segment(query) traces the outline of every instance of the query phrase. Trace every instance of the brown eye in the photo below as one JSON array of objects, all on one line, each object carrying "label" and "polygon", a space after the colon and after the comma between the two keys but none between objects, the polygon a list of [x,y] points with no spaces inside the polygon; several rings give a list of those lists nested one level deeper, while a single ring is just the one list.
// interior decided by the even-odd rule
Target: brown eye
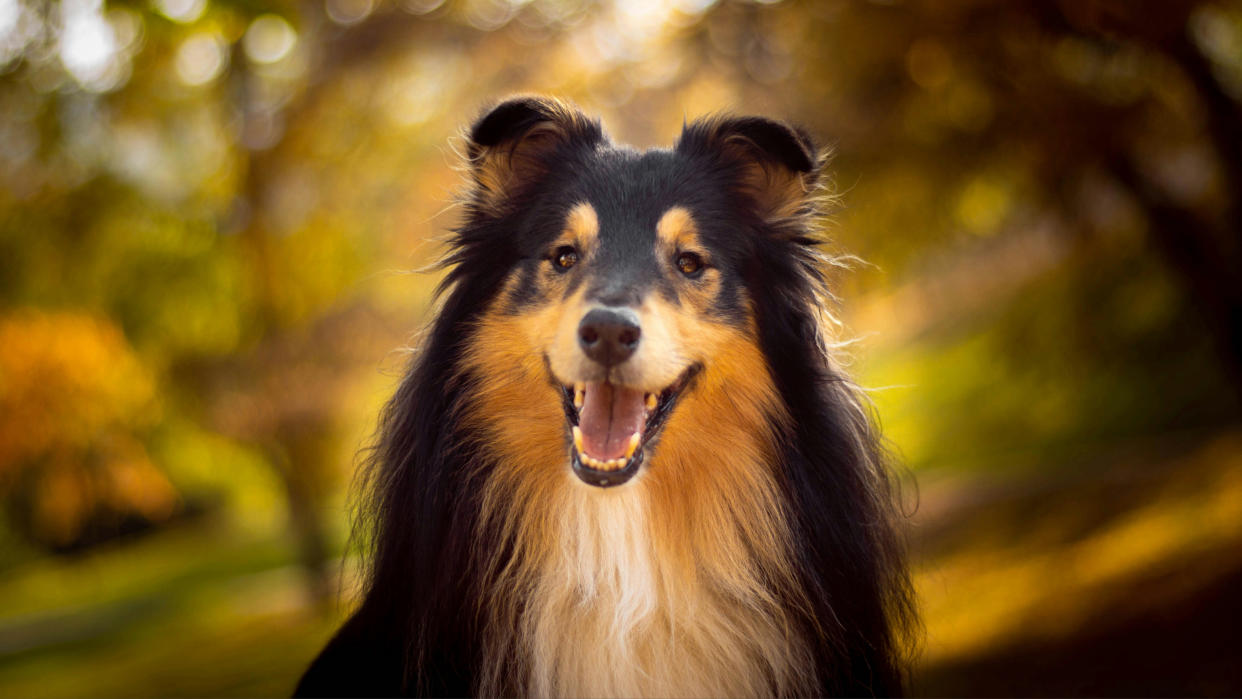
[{"label": "brown eye", "polygon": [[700,275],[704,266],[704,262],[700,256],[691,252],[681,252],[676,259],[676,266],[682,274],[688,277],[693,278]]},{"label": "brown eye", "polygon": [[572,246],[562,246],[555,251],[553,255],[552,260],[558,271],[565,271],[573,267],[578,262],[579,258],[577,251]]}]

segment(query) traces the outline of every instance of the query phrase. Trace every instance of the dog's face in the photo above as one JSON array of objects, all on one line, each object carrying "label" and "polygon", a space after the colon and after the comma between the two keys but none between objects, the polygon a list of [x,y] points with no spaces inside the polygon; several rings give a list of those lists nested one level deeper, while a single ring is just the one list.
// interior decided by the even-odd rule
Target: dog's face
[{"label": "dog's face", "polygon": [[612,147],[595,125],[577,112],[549,100],[521,99],[501,104],[473,126],[469,151],[475,180],[469,224],[461,232],[505,270],[497,292],[469,345],[468,364],[479,383],[479,413],[508,456],[547,467],[549,474],[573,472],[585,484],[601,487],[624,485],[647,465],[692,461],[697,453],[711,455],[730,440],[720,432],[747,420],[766,425],[780,409],[756,335],[752,293],[765,276],[755,252],[762,236],[772,235],[773,223],[801,215],[814,173],[814,154],[804,136],[782,124],[760,119],[719,120],[688,125],[676,149],[640,152]]}]

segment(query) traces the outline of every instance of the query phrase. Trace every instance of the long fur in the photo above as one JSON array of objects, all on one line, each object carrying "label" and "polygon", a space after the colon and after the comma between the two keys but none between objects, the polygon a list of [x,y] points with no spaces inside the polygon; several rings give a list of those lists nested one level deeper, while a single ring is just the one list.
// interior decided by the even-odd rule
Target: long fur
[{"label": "long fur", "polygon": [[516,331],[498,326],[530,326],[529,320],[489,315],[476,331],[466,371],[500,379],[480,382],[467,402],[465,429],[483,434],[489,447],[479,457],[487,465],[478,528],[513,547],[511,556],[479,551],[486,595],[479,612],[487,622],[485,663],[479,689],[483,695],[525,693],[540,696],[716,696],[808,693],[816,686],[811,661],[784,607],[788,600],[805,606],[793,571],[784,503],[772,472],[778,451],[776,431],[764,427],[788,422],[766,376],[766,368],[754,342],[717,340],[732,347],[715,353],[718,368],[679,404],[665,431],[657,466],[631,486],[603,492],[565,477],[564,419],[557,403],[531,401],[545,383],[538,361],[522,363]]},{"label": "long fur", "polygon": [[[516,251],[504,243],[506,220],[491,189],[474,200],[452,242],[439,311],[402,384],[383,412],[378,442],[366,469],[360,538],[370,544],[363,604],[304,678],[299,693],[614,696],[895,695],[902,693],[906,636],[914,622],[913,604],[899,539],[888,463],[865,398],[832,358],[825,325],[826,263],[818,240],[813,192],[794,192],[798,205],[766,205],[745,223],[754,230],[746,255],[744,323],[694,326],[696,341],[712,344],[714,361],[666,424],[655,467],[624,487],[600,491],[566,477],[564,419],[559,403],[530,397],[553,395],[542,360],[523,350],[550,318],[503,312],[503,297]],[[722,122],[708,120],[687,126],[678,150],[751,183],[756,167],[732,163],[712,149]],[[554,153],[564,160],[579,146],[595,148],[603,137],[596,123],[580,120]]]}]

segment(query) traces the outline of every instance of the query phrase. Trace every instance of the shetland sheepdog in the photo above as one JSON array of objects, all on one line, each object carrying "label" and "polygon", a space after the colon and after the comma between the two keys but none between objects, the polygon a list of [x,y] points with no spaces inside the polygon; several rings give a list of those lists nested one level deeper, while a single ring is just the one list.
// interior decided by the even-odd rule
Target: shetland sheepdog
[{"label": "shetland sheepdog", "polygon": [[305,673],[296,691],[302,695],[480,695],[690,697],[900,694],[913,610],[886,461],[865,400],[833,358],[826,256],[816,232],[822,160],[805,131],[763,117],[713,117],[687,124],[672,149],[635,150],[611,143],[598,122],[560,100],[522,96],[498,104],[475,122],[465,138],[469,180],[463,221],[453,234],[438,311],[400,387],[383,412],[378,441],[365,476],[364,538],[369,544],[368,573],[360,606]]}]

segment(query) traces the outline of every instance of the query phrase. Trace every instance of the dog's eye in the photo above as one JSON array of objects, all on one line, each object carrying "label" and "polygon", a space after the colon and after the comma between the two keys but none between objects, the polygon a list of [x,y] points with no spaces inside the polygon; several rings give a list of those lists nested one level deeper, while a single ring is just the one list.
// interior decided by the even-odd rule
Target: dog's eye
[{"label": "dog's eye", "polygon": [[692,278],[699,276],[703,270],[704,262],[700,256],[692,252],[681,252],[676,259],[676,266],[683,275]]},{"label": "dog's eye", "polygon": [[571,246],[562,246],[553,252],[552,261],[558,271],[564,271],[570,269],[580,260],[577,251]]}]

